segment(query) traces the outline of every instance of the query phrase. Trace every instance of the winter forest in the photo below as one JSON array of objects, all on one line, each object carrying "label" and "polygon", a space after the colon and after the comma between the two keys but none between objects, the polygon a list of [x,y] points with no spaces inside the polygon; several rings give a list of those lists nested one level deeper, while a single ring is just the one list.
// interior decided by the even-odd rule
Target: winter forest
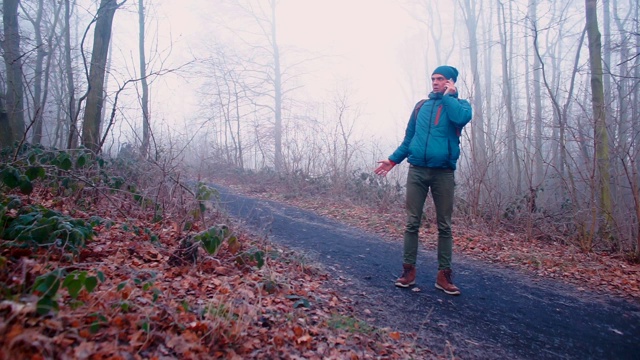
[{"label": "winter forest", "polygon": [[[0,359],[530,359],[636,358],[638,353],[640,277],[640,2],[636,0],[322,0],[1,0],[0,64]],[[441,158],[451,162],[461,141],[457,170],[439,169],[445,192],[429,178],[431,199],[422,204],[406,160],[396,166],[388,161],[405,137],[412,112],[434,90],[448,113],[444,125],[431,131],[440,117],[421,115],[424,139],[438,137]],[[470,112],[442,91],[444,81],[472,106],[472,120],[457,134],[453,131]],[[454,83],[433,70],[443,65],[454,66],[460,73]],[[456,176],[451,231],[446,216]],[[419,243],[415,262],[406,255]]]},{"label": "winter forest", "polygon": [[[402,191],[405,170],[396,171],[384,180],[371,173],[377,160],[386,158],[399,143],[414,104],[429,93],[431,69],[446,63],[460,69],[459,94],[473,105],[473,120],[462,132],[463,152],[456,175],[457,191],[456,216],[489,229],[506,229],[529,237],[574,244],[586,251],[594,249],[637,254],[640,250],[640,179],[638,157],[640,149],[640,4],[629,0],[544,1],[460,0],[452,2],[400,1],[384,5],[396,8],[409,32],[401,33],[378,12],[371,20],[365,7],[344,15],[337,1],[324,4],[325,28],[310,34],[296,30],[291,18],[310,19],[323,6],[307,1],[195,1],[188,4],[174,1],[114,0],[88,1],[2,0],[2,66],[0,74],[0,146],[15,150],[27,145],[64,150],[81,149],[108,157],[132,157],[208,171],[233,168],[241,171],[273,173],[288,179],[299,179],[336,192],[362,191],[364,196]],[[407,36],[383,55],[402,65],[370,69],[370,75],[395,92],[389,97],[368,96],[367,87],[355,70],[336,70],[343,58],[308,47],[321,34],[332,36],[326,43],[340,42],[343,35],[352,45],[375,47],[385,40],[371,39],[364,29],[355,35],[332,33],[331,15],[339,22],[341,15],[357,31],[360,22],[378,23],[380,30]],[[163,6],[199,15],[187,34]]]}]

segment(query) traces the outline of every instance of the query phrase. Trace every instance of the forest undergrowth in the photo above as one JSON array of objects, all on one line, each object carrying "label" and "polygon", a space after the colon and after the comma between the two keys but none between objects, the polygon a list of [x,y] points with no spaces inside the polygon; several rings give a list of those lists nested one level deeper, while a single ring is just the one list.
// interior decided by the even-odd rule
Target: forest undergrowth
[{"label": "forest undergrowth", "polygon": [[68,152],[26,147],[16,154],[4,152],[0,170],[0,359],[296,359],[374,359],[447,358],[417,345],[414,334],[375,327],[356,317],[350,300],[332,289],[324,272],[295,253],[244,232],[215,207],[216,190],[200,183],[182,181],[186,176],[170,163],[137,162],[125,159],[106,160],[82,151]]},{"label": "forest undergrowth", "polygon": [[[584,251],[576,244],[553,241],[544,238],[528,237],[522,232],[516,232],[503,228],[490,227],[478,221],[465,221],[453,215],[454,253],[466,255],[476,259],[525,272],[539,278],[549,278],[575,285],[578,291],[592,290],[602,294],[624,298],[636,302],[640,302],[640,264],[624,254],[599,251]],[[383,182],[361,175],[341,190],[319,187],[316,183],[290,177],[280,177],[267,173],[229,171],[215,173],[209,181],[227,186],[240,193],[255,197],[278,201],[313,211],[341,222],[379,235],[391,241],[402,241],[405,217],[403,207],[405,201],[400,191],[383,187]],[[435,250],[437,233],[434,211],[428,199],[420,235],[421,247]],[[355,199],[352,195],[359,192],[369,194]],[[369,187],[361,180],[368,180]],[[389,196],[380,194],[396,194]]]}]

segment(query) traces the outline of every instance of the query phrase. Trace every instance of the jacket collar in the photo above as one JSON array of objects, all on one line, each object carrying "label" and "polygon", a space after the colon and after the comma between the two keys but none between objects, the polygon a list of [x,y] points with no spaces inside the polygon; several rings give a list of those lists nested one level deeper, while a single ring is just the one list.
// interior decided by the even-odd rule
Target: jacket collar
[{"label": "jacket collar", "polygon": [[[444,98],[442,93],[438,93],[432,92],[428,95],[429,99],[436,100]],[[455,97],[453,98],[458,98],[458,93],[456,92],[456,93],[450,94],[448,95]]]}]

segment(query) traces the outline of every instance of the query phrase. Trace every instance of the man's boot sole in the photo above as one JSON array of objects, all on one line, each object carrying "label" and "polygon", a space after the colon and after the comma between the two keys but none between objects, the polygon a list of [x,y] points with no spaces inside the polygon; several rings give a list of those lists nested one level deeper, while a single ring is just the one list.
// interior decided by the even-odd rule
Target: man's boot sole
[{"label": "man's boot sole", "polygon": [[399,282],[395,282],[395,286],[403,288],[407,288],[413,285],[415,285],[415,281],[412,282],[408,284],[404,284]]},{"label": "man's boot sole", "polygon": [[447,294],[452,295],[459,295],[462,293],[458,290],[459,291],[449,291],[444,288],[436,283],[435,286],[437,289],[441,290]]}]

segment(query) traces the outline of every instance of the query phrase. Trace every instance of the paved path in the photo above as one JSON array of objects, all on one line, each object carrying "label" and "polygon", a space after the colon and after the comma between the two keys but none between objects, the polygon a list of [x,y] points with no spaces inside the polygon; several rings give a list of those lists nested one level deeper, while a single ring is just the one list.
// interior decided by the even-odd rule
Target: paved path
[{"label": "paved path", "polygon": [[323,265],[335,279],[336,287],[354,301],[362,317],[377,325],[418,332],[420,343],[431,348],[437,354],[447,355],[451,348],[456,357],[468,359],[640,359],[640,304],[607,297],[587,291],[577,291],[573,286],[543,279],[534,278],[509,269],[456,255],[454,272],[456,284],[461,288],[462,296],[453,297],[436,290],[433,285],[437,269],[435,254],[423,251],[419,252],[417,285],[419,292],[393,287],[393,281],[401,271],[401,241],[395,243],[304,210],[275,202],[239,196],[219,186],[221,194],[221,206],[232,216],[243,222],[255,231],[267,235],[270,240],[301,252]]}]

